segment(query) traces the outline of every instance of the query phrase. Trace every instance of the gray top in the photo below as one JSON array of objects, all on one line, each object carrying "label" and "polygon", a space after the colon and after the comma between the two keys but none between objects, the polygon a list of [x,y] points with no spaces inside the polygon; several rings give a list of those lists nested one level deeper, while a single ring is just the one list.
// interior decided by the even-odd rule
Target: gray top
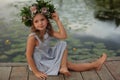
[{"label": "gray top", "polygon": [[32,33],[28,36],[33,36],[38,40],[39,44],[39,45],[35,47],[33,55],[33,58],[38,69],[38,70],[43,72],[47,74],[48,75],[58,75],[59,70],[62,57],[62,56],[64,52],[64,49],[65,51],[67,44],[66,46],[66,42],[62,41],[58,41],[54,46],[51,46],[49,45],[51,40],[53,39],[46,33],[44,36],[44,42],[41,41],[35,33]]}]

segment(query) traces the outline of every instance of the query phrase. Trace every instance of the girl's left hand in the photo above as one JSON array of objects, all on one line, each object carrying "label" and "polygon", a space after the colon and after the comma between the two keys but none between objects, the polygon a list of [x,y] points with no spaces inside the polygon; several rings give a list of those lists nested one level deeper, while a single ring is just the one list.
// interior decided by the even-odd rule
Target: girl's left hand
[{"label": "girl's left hand", "polygon": [[52,19],[56,21],[60,20],[59,19],[59,17],[57,13],[55,12],[53,13],[52,14]]}]

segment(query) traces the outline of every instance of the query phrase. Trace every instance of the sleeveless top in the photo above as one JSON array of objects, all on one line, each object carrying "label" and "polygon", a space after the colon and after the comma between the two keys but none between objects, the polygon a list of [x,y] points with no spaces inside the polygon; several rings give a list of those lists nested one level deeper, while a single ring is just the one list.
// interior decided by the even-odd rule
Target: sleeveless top
[{"label": "sleeveless top", "polygon": [[30,36],[34,36],[36,40],[38,40],[39,45],[35,47],[33,55],[33,58],[36,66],[38,70],[43,72],[47,74],[48,75],[58,75],[58,74],[60,67],[61,61],[65,48],[66,50],[66,46],[67,46],[65,41],[61,41],[61,40],[57,42],[54,46],[50,46],[50,42],[52,41],[52,37],[49,36],[47,32],[44,36],[44,42],[41,41],[35,33],[31,33],[31,34],[28,35]]}]

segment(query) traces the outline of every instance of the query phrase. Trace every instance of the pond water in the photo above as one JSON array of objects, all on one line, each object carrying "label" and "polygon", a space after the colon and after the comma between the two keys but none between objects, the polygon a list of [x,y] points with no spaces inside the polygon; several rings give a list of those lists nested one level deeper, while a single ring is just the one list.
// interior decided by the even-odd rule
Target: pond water
[{"label": "pond water", "polygon": [[[68,39],[66,39],[66,40],[68,44],[69,54],[69,59],[72,60],[80,60],[85,59],[96,58],[99,56],[104,52],[106,52],[107,53],[109,57],[116,56],[120,56],[120,27],[116,27],[115,22],[113,21],[100,21],[94,18],[94,10],[92,6],[89,5],[93,4],[93,5],[95,4],[91,1],[93,0],[86,0],[90,2],[87,3],[87,5],[85,0],[51,0],[54,5],[55,3],[56,11],[59,13],[61,21],[62,21],[67,31],[68,35]],[[22,62],[26,61],[25,56],[25,49],[27,36],[29,33],[29,28],[25,27],[21,22],[21,20],[19,14],[20,10],[24,5],[28,5],[36,0],[25,0],[27,1],[21,0],[3,0],[5,1],[0,1],[0,46],[0,62],[14,62],[18,61],[19,62],[24,61]],[[53,23],[53,25],[56,29],[56,24]]]}]

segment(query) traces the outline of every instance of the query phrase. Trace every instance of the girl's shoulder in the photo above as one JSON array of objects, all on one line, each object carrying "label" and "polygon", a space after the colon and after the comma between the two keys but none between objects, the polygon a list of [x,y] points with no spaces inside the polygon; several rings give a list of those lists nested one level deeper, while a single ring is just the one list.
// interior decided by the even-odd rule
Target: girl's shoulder
[{"label": "girl's shoulder", "polygon": [[36,34],[32,32],[32,33],[29,34],[28,37],[32,37],[33,35],[33,38]]},{"label": "girl's shoulder", "polygon": [[35,40],[36,38],[35,39],[36,34],[34,33],[30,33],[28,36],[28,40]]},{"label": "girl's shoulder", "polygon": [[37,34],[33,33],[30,33],[28,36],[28,41],[33,41],[34,43],[35,39],[35,35]]}]

